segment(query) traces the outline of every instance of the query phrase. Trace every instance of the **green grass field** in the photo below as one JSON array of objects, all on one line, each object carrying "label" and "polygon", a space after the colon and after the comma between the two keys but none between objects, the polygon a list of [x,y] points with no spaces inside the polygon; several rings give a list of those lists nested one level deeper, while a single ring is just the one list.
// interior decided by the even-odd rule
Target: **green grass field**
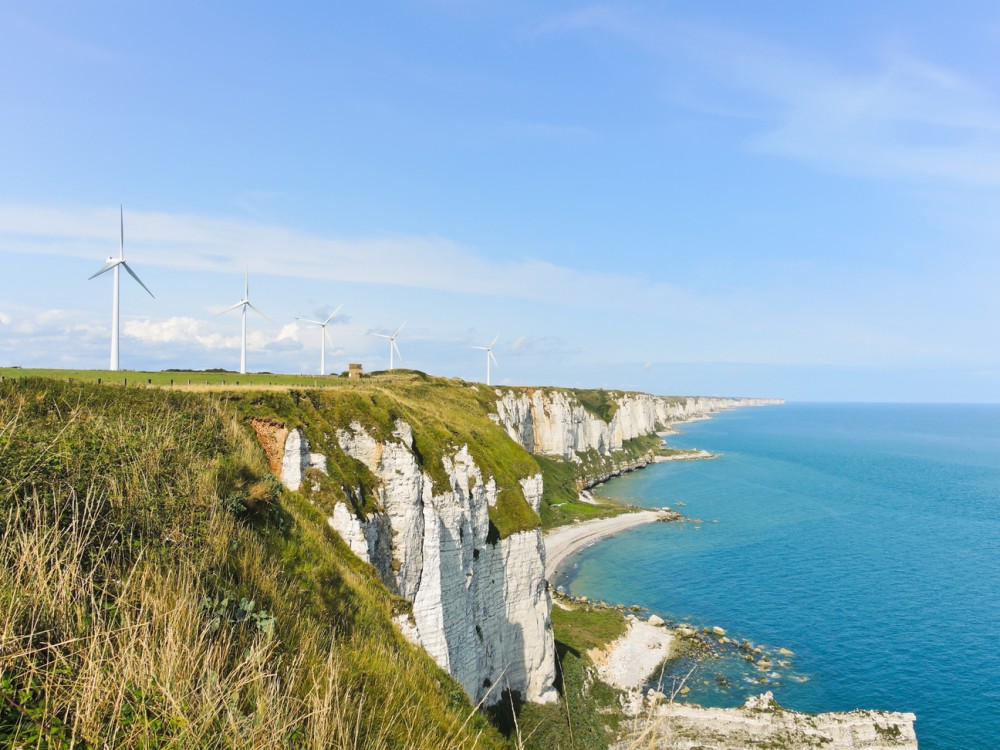
[{"label": "green grass field", "polygon": [[52,369],[0,368],[0,376],[7,378],[19,378],[42,377],[56,380],[117,385],[192,386],[223,386],[227,387],[248,386],[264,387],[275,386],[308,388],[341,385],[352,382],[343,377],[335,375],[297,375],[262,373],[248,373],[244,375],[235,372],[127,371]]}]

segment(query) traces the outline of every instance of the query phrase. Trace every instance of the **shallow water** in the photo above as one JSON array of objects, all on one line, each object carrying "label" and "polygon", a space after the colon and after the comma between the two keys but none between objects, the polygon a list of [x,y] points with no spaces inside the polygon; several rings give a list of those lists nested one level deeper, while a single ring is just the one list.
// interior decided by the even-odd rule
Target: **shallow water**
[{"label": "shallow water", "polygon": [[682,433],[668,438],[671,446],[706,449],[724,454],[716,460],[659,464],[605,484],[602,494],[646,506],[669,505],[704,523],[646,525],[596,544],[569,561],[562,581],[573,594],[647,607],[665,617],[725,628],[729,636],[795,652],[787,667],[775,666],[765,685],[747,682],[767,676],[729,648],[729,658],[708,661],[691,677],[689,700],[711,705],[739,705],[746,695],[770,688],[783,706],[811,712],[874,708],[915,712],[921,749],[1000,747],[1000,406],[791,404],[736,410],[681,427]]}]

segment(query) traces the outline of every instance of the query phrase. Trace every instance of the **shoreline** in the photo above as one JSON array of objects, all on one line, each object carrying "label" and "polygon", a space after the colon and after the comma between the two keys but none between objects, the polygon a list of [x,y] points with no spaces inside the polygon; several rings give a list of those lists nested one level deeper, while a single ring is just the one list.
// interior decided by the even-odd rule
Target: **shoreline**
[{"label": "shoreline", "polygon": [[546,558],[545,562],[546,578],[551,582],[567,558],[598,541],[634,527],[659,521],[668,517],[662,510],[642,510],[611,517],[580,522],[557,527],[542,536]]},{"label": "shoreline", "polygon": [[[654,615],[648,620],[641,620],[630,614],[628,628],[625,634],[601,653],[597,660],[604,662],[599,668],[602,679],[626,691],[629,696],[630,709],[634,714],[642,700],[640,687],[658,666],[673,655],[675,636],[671,628],[666,627],[662,619]],[[638,510],[607,518],[579,521],[554,528],[543,535],[543,545],[545,553],[545,571],[548,584],[553,587],[561,568],[568,558],[602,540],[638,526],[661,521],[688,520],[670,508]],[[720,455],[700,449],[693,449],[688,452],[666,456],[656,456],[653,460],[635,465],[604,479],[593,482],[584,489],[580,496],[606,481],[663,462],[681,460],[712,460]],[[711,420],[711,414],[699,414],[667,424],[664,430],[655,433],[666,448],[666,436],[680,433],[675,427],[685,424]],[[656,654],[655,664],[647,663],[650,655],[640,656],[642,651],[650,651]]]},{"label": "shoreline", "polygon": [[[568,524],[551,529],[542,536],[546,557],[545,568],[547,580],[551,583],[556,577],[560,568],[567,558],[601,540],[637,526],[660,521],[675,520],[675,510],[665,509],[641,509],[608,518],[596,519]],[[651,460],[625,469],[606,478],[598,479],[584,487],[581,495],[611,479],[663,462],[716,459],[719,455],[700,449],[693,449],[688,452],[666,456],[658,455]],[[666,436],[679,433],[674,426],[695,422],[710,420],[711,416],[706,414],[694,416],[668,424],[665,430],[655,433],[666,447]],[[590,498],[584,502],[593,502]]]},{"label": "shoreline", "polygon": [[[641,686],[662,663],[673,656],[676,636],[689,636],[695,633],[686,623],[678,627],[677,633],[655,614],[645,620],[629,615],[627,632],[599,653],[592,653],[602,679],[626,692],[628,709],[635,716],[643,700]],[[602,540],[638,526],[661,521],[690,520],[671,508],[639,509],[608,518],[579,521],[554,528],[543,534],[546,580],[552,588],[561,568],[568,558]],[[590,483],[581,494],[606,481],[663,462],[681,460],[711,460],[721,455],[693,448],[690,452],[668,456],[657,456],[651,461],[632,466],[604,480]],[[675,426],[709,420],[712,414],[700,414],[668,424],[664,430],[655,433],[666,448],[666,436],[680,433]],[[720,628],[716,628],[716,637],[726,632]],[[656,656],[655,663],[647,663],[654,652]]]}]

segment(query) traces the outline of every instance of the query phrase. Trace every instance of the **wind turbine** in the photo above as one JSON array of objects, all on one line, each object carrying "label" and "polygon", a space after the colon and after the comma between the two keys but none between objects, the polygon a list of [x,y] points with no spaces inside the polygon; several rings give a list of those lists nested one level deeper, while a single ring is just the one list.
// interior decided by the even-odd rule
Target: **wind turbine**
[{"label": "wind turbine", "polygon": [[491,359],[494,365],[499,366],[492,352],[492,349],[499,337],[498,333],[489,346],[473,346],[472,348],[486,351],[486,386],[490,385],[490,369]]},{"label": "wind turbine", "polygon": [[401,331],[405,327],[406,323],[405,321],[392,336],[384,335],[386,334],[373,333],[373,335],[389,340],[390,364],[389,370],[394,369],[394,361],[393,354],[395,349],[395,354],[399,355],[401,360],[402,357],[396,344],[396,338]]},{"label": "wind turbine", "polygon": [[327,327],[335,315],[339,312],[343,305],[341,304],[331,313],[324,322],[298,317],[295,319],[311,324],[317,325],[321,327],[321,362],[320,375],[326,375],[325,356],[325,347],[327,340]]},{"label": "wind turbine", "polygon": [[221,312],[217,315],[221,315],[238,308],[242,308],[241,313],[241,351],[240,374],[246,374],[246,345],[247,341],[246,330],[246,314],[247,308],[253,309],[257,313],[266,319],[273,323],[275,321],[272,320],[249,301],[248,284],[248,270],[245,270],[245,289],[243,297],[240,301],[232,305]]},{"label": "wind turbine", "polygon": [[147,292],[151,297],[155,297],[127,263],[124,257],[123,207],[120,205],[120,245],[118,258],[109,257],[103,267],[88,279],[92,279],[108,271],[113,269],[113,298],[110,362],[109,370],[114,371],[119,370],[119,347],[120,267],[124,268]]}]

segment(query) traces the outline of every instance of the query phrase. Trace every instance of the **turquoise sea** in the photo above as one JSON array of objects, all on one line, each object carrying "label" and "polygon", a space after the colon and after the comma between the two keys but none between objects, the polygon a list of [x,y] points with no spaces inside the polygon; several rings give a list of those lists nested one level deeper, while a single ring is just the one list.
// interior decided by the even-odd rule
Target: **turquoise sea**
[{"label": "turquoise sea", "polygon": [[[1000,748],[1000,406],[949,405],[789,404],[733,410],[687,426],[667,440],[671,446],[706,449],[723,455],[715,460],[659,464],[607,483],[601,493],[643,506],[671,505],[703,523],[651,524],[598,543],[569,560],[559,581],[574,594],[645,607],[669,619],[725,628],[729,636],[795,653],[767,676],[736,653],[704,662],[691,677],[690,701],[713,705],[739,705],[746,695],[770,688],[783,706],[810,712],[871,708],[915,712],[918,741],[922,750]],[[688,664],[678,664],[674,673],[687,673]]]}]

